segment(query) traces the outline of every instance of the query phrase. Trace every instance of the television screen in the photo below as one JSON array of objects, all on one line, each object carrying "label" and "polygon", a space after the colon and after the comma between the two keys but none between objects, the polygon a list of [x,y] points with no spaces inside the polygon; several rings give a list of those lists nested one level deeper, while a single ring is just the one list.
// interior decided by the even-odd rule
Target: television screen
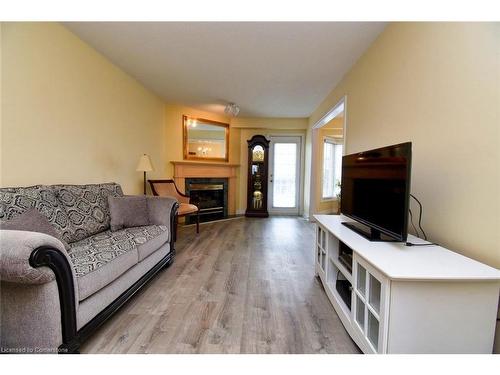
[{"label": "television screen", "polygon": [[384,234],[397,241],[406,241],[407,235],[408,211],[410,187],[411,153],[411,142],[395,145],[344,156],[342,160],[341,205],[341,213],[369,227],[370,233],[363,232],[359,227],[347,226],[372,240],[382,240],[380,235]]}]

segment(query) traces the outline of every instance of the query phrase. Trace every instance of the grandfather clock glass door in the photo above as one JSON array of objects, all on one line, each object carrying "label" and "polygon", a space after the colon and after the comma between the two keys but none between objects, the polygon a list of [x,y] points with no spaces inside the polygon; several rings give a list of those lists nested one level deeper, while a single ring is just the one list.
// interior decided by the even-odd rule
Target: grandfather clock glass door
[{"label": "grandfather clock glass door", "polygon": [[248,174],[247,197],[247,209],[245,215],[253,217],[267,217],[268,215],[267,207],[268,195],[268,174],[269,152],[269,142],[263,135],[257,135],[252,137],[248,142]]}]

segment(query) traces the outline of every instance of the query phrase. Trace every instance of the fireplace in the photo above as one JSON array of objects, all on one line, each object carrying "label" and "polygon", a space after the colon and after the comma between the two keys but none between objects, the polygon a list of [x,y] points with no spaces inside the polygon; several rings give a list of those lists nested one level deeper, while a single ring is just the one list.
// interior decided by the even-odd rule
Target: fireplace
[{"label": "fireplace", "polygon": [[[228,178],[185,178],[185,191],[190,197],[192,202],[198,205],[200,209],[200,222],[206,222],[226,218],[228,215]],[[195,222],[196,218],[192,216],[188,216],[186,220],[187,225]]]}]

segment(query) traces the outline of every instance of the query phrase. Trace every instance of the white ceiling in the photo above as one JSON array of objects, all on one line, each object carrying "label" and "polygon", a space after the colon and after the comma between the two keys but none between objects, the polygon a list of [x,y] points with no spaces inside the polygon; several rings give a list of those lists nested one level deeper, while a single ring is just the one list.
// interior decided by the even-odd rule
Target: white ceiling
[{"label": "white ceiling", "polygon": [[78,22],[63,24],[69,29],[151,90],[167,101],[214,112],[222,112],[226,102],[234,102],[241,107],[240,117],[308,117],[335,86],[385,27],[385,23],[374,23],[330,22],[320,23],[300,22],[296,23],[258,22],[235,23],[129,22]]}]

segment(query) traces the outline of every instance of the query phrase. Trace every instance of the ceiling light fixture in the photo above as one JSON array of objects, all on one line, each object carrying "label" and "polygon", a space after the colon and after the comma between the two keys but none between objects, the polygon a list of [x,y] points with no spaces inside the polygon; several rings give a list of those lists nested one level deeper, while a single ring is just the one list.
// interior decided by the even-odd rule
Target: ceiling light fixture
[{"label": "ceiling light fixture", "polygon": [[228,103],[223,111],[227,114],[231,116],[236,117],[240,111],[240,108],[234,103]]}]

